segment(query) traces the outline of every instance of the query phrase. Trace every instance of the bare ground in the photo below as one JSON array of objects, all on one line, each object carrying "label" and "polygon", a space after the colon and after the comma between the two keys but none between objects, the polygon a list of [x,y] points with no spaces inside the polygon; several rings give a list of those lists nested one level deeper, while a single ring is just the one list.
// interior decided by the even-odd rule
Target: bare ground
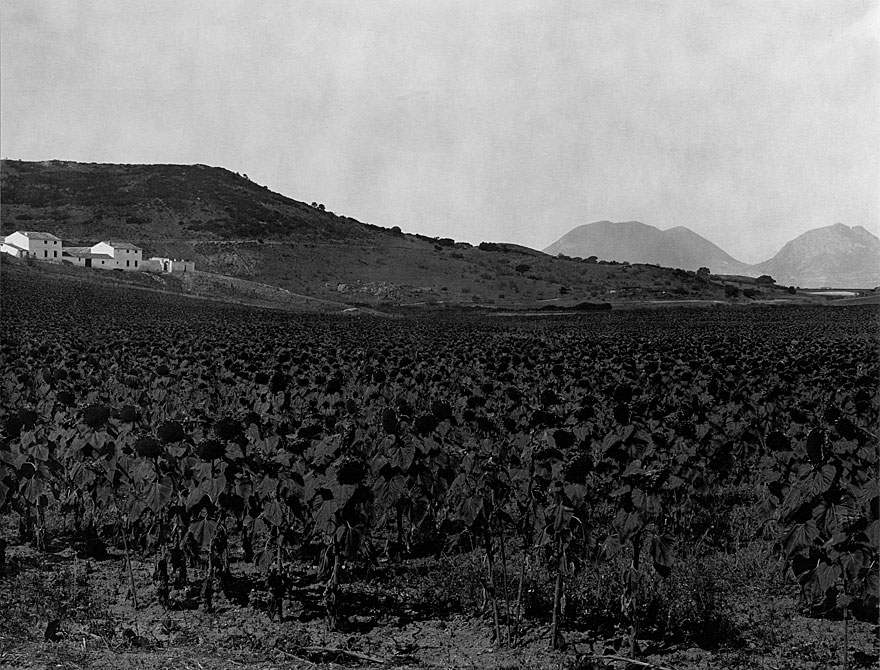
[{"label": "bare ground", "polygon": [[[267,612],[217,594],[214,613],[205,613],[184,590],[177,594],[176,606],[169,610],[158,605],[151,581],[152,562],[132,560],[132,572],[137,588],[138,609],[133,606],[126,559],[118,553],[103,561],[79,558],[72,549],[43,552],[21,545],[7,549],[7,565],[0,567],[0,668],[214,668],[287,669],[336,667],[527,669],[665,668],[679,670],[738,668],[745,670],[811,670],[843,668],[844,622],[804,617],[799,612],[795,594],[761,595],[745,586],[734,606],[743,637],[735,647],[707,650],[684,643],[662,645],[647,641],[637,666],[591,631],[566,631],[567,649],[555,652],[548,648],[549,626],[540,620],[528,623],[516,648],[495,646],[490,617],[457,613],[437,616],[422,608],[393,607],[390,603],[403,602],[407,585],[357,580],[345,589],[351,603],[343,631],[329,631],[319,605],[316,587],[295,590],[285,604],[284,620],[273,620]],[[876,667],[878,648],[877,627],[865,622],[849,622],[849,668]]]}]

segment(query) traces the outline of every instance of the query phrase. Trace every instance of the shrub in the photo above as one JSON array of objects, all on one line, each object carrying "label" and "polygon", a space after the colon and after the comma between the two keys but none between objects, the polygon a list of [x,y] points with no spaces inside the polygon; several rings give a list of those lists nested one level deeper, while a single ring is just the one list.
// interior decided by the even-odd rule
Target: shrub
[{"label": "shrub", "polygon": [[[722,554],[697,555],[685,550],[684,555],[679,555],[668,577],[662,578],[650,570],[645,570],[639,584],[638,602],[642,603],[640,618],[643,636],[650,639],[692,643],[707,647],[739,643],[742,639],[729,598],[741,587],[729,582],[727,576],[731,574],[730,564],[736,559]],[[609,636],[626,623],[622,618],[620,604],[624,594],[621,576],[629,566],[629,556],[619,555],[611,560],[587,564],[572,580],[566,612],[576,623],[604,636]]]},{"label": "shrub", "polygon": [[612,309],[612,305],[606,302],[602,303],[581,302],[571,307],[572,310],[579,311],[606,311]]},{"label": "shrub", "polygon": [[657,634],[669,639],[694,641],[701,646],[716,647],[723,643],[735,642],[739,638],[727,602],[734,586],[721,580],[725,570],[725,557],[721,555],[686,555],[679,557],[669,577],[665,579],[647,579],[645,586],[653,598],[647,601],[648,619],[655,621]]}]

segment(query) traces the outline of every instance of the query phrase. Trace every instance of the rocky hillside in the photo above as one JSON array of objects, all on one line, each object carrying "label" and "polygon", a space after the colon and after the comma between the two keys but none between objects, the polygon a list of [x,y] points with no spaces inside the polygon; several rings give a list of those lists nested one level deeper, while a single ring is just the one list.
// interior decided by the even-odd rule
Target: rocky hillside
[{"label": "rocky hillside", "polygon": [[770,260],[752,267],[750,275],[768,274],[780,283],[814,287],[874,287],[880,285],[880,239],[861,226],[849,227],[841,223],[808,231],[789,242]]}]

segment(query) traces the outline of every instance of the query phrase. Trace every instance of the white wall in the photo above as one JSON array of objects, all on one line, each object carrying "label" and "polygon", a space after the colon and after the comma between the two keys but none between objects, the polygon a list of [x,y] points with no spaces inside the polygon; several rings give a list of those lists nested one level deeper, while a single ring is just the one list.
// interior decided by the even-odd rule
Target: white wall
[{"label": "white wall", "polygon": [[[101,242],[90,247],[93,254],[106,254],[112,256],[117,263],[114,267],[129,271],[136,271],[141,270],[142,256],[142,250],[138,249],[118,248],[111,245],[106,242]],[[109,267],[108,263],[105,267]]]},{"label": "white wall", "polygon": [[0,252],[9,254],[15,257],[21,257],[26,256],[28,252],[15,246],[12,244],[8,244],[4,242],[0,248]]},{"label": "white wall", "polygon": [[18,231],[5,237],[5,241],[28,251],[30,256],[39,260],[56,261],[60,262],[62,257],[63,247],[63,243],[59,240],[34,239],[29,237]]},{"label": "white wall", "polygon": [[194,261],[172,259],[164,257],[151,257],[149,260],[143,261],[145,268],[151,271],[174,273],[182,273],[194,271],[195,267]]}]

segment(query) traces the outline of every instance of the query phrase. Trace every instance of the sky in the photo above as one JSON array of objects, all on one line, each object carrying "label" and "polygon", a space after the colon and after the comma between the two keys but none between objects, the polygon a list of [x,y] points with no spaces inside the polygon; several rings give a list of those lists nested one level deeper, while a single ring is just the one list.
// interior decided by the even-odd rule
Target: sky
[{"label": "sky", "polygon": [[327,209],[374,224],[469,242],[506,241],[542,249],[576,226],[598,220],[639,221],[662,228],[686,225],[746,263],[767,260],[787,241],[809,229],[838,222],[880,233],[880,0],[485,0],[237,1],[4,0],[0,6],[0,155],[11,159],[127,163],[199,163],[225,167],[296,200],[325,203]]}]

